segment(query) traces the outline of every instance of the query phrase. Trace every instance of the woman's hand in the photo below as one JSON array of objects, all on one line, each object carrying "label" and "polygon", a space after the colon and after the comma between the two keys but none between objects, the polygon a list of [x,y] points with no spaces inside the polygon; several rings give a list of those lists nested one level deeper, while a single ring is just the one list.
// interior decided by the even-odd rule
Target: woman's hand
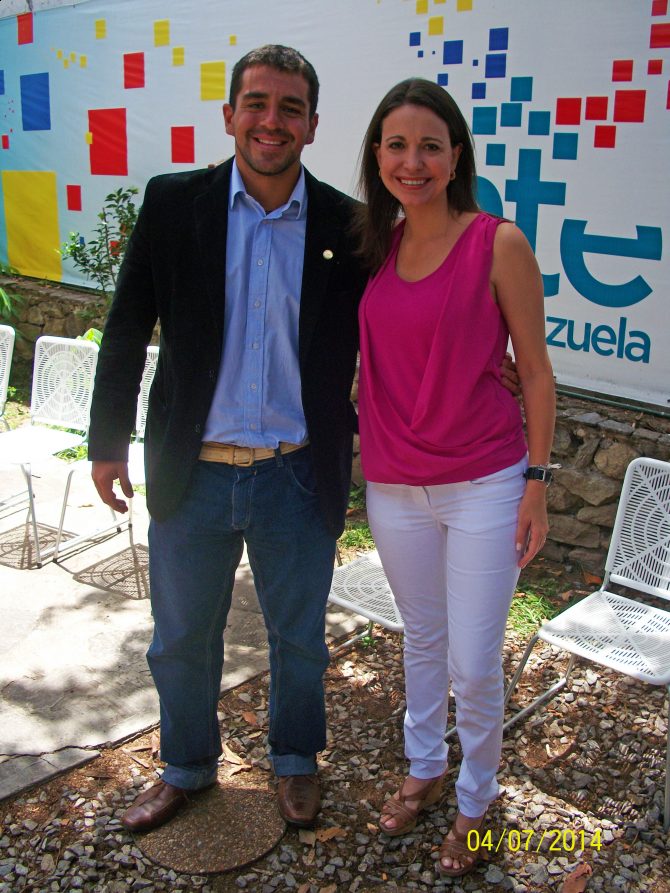
[{"label": "woman's hand", "polygon": [[523,569],[544,546],[549,528],[546,504],[546,492],[547,486],[544,482],[531,480],[526,482],[526,489],[520,504],[516,535],[517,551],[519,555],[518,566]]}]

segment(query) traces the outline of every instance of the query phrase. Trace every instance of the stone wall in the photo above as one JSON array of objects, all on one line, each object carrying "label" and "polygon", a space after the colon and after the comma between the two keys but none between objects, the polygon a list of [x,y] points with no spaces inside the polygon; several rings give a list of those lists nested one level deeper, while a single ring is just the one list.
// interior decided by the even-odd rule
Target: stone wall
[{"label": "stone wall", "polygon": [[35,340],[44,334],[66,337],[76,337],[91,327],[101,328],[104,317],[104,306],[95,292],[75,289],[54,283],[37,280],[0,276],[0,286],[8,293],[18,294],[22,300],[17,305],[17,315],[10,322],[22,337],[16,338],[15,353],[26,361],[33,358]]},{"label": "stone wall", "polygon": [[[626,467],[633,458],[643,455],[670,461],[670,417],[559,395],[556,428],[552,460],[562,465],[548,491],[548,499],[551,527],[548,540],[542,554],[563,563],[579,564],[590,571],[602,572]],[[96,294],[32,280],[0,278],[0,285],[10,291],[18,291],[24,298],[15,324],[26,338],[17,341],[16,352],[26,358],[32,357],[32,344],[40,334],[52,334],[74,337],[92,326],[102,327],[101,309]],[[357,449],[354,464],[354,480],[360,484],[362,479]]]},{"label": "stone wall", "polygon": [[547,544],[542,554],[565,563],[576,563],[588,569],[602,572],[616,512],[619,495],[627,466],[632,459],[643,456],[670,461],[670,416],[661,417],[641,410],[634,410],[559,395],[556,429],[551,460],[562,465],[549,489],[548,500],[551,527]]}]

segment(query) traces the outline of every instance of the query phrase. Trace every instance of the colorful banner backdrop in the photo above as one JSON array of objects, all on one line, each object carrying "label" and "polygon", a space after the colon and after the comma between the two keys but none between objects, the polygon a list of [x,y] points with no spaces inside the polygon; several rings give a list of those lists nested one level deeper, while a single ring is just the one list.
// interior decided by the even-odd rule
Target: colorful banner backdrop
[{"label": "colorful banner backdrop", "polygon": [[[670,212],[667,166],[670,113],[670,0],[507,0],[255,0],[89,0],[77,3],[0,1],[0,109],[0,258],[28,275],[72,282],[82,281],[57,251],[73,230],[89,236],[106,194],[125,185],[143,186],[153,173],[203,166],[233,154],[231,139],[225,136],[221,112],[233,65],[247,50],[267,42],[295,45],[315,64],[322,83],[317,141],[304,152],[305,163],[316,175],[354,194],[356,163],[363,132],[379,99],[396,81],[415,74],[438,82],[454,95],[470,123],[478,150],[479,200],[485,208],[517,221],[537,253],[545,285],[547,340],[559,382],[643,402],[670,406],[670,277],[664,244]],[[17,13],[6,17],[11,2]]]}]

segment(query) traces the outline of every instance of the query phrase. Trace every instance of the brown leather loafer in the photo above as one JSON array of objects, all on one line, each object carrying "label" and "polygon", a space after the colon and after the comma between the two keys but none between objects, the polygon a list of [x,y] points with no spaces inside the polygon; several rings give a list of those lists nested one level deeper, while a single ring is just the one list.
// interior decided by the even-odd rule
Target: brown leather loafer
[{"label": "brown leather loafer", "polygon": [[279,778],[278,791],[278,802],[280,814],[286,822],[301,827],[312,827],[320,810],[320,784],[317,774],[309,775],[285,776]]},{"label": "brown leather loafer", "polygon": [[146,832],[158,827],[173,818],[180,809],[187,801],[189,792],[159,780],[155,785],[140,794],[121,819],[122,825],[131,832]]}]

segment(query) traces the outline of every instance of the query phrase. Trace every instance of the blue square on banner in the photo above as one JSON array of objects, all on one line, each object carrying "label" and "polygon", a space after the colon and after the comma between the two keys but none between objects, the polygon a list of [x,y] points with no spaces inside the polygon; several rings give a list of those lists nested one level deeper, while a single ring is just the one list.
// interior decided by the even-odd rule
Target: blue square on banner
[{"label": "blue square on banner", "polygon": [[546,111],[531,111],[529,114],[529,122],[528,131],[529,135],[548,135],[550,131],[550,112]]},{"label": "blue square on banner", "polygon": [[497,54],[486,54],[485,73],[485,77],[490,78],[504,78],[506,74],[506,53],[501,53]]},{"label": "blue square on banner", "polygon": [[486,83],[472,83],[472,99],[486,99]]},{"label": "blue square on banner", "polygon": [[473,109],[473,119],[472,134],[495,134],[497,126],[497,108],[493,106],[491,107],[477,107]]},{"label": "blue square on banner", "polygon": [[489,50],[494,51],[503,51],[508,49],[508,28],[491,28],[489,34]]},{"label": "blue square on banner", "polygon": [[5,91],[4,70],[0,70],[0,95],[4,95]]},{"label": "blue square on banner", "polygon": [[438,85],[443,86],[447,86],[448,84],[449,77],[448,73],[439,73],[437,80]]},{"label": "blue square on banner", "polygon": [[456,40],[454,41],[445,41],[443,45],[443,64],[461,64],[463,60],[463,40]]},{"label": "blue square on banner", "polygon": [[528,101],[532,100],[532,95],[533,77],[512,77],[511,82],[511,92],[510,97],[513,102]]},{"label": "blue square on banner", "polygon": [[502,103],[501,108],[501,126],[518,127],[521,125],[522,113],[522,105],[519,103]]},{"label": "blue square on banner", "polygon": [[506,146],[503,144],[488,143],[486,151],[486,164],[492,166],[502,166],[505,164]]},{"label": "blue square on banner", "polygon": [[424,56],[424,52],[422,49],[417,51],[417,57],[419,58],[423,58]]},{"label": "blue square on banner", "polygon": [[409,37],[409,46],[420,46],[421,42],[421,32],[410,32]]},{"label": "blue square on banner", "polygon": [[20,87],[22,122],[23,130],[28,131],[51,130],[49,79],[48,73],[36,73],[38,74],[21,75],[20,80]]},{"label": "blue square on banner", "polygon": [[570,160],[576,160],[577,156],[578,142],[578,133],[555,133],[553,141],[553,151],[552,156],[555,159]]}]

